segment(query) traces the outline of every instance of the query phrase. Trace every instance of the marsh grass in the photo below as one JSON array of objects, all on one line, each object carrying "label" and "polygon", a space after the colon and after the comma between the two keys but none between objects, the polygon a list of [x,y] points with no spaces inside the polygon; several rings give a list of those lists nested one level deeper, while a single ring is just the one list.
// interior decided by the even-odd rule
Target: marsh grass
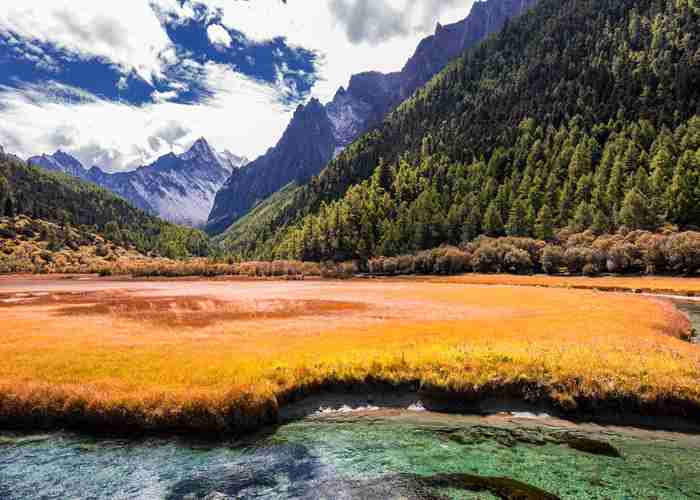
[{"label": "marsh grass", "polygon": [[442,282],[479,285],[519,286],[534,287],[564,288],[613,292],[624,292],[654,294],[663,295],[700,296],[700,278],[689,278],[654,276],[602,276],[598,277],[534,275],[526,276],[519,275],[471,274],[443,278],[436,278],[435,282]]},{"label": "marsh grass", "polygon": [[[634,296],[559,289],[474,286],[415,282],[261,282],[182,285],[181,295],[143,288],[131,281],[119,299],[109,303],[95,290],[72,302],[52,293],[53,299],[23,296],[19,302],[1,302],[0,425],[39,428],[69,427],[110,431],[203,432],[241,433],[276,421],[281,406],[324,389],[348,390],[369,385],[417,390],[421,397],[441,399],[467,406],[488,397],[503,396],[550,404],[568,413],[614,411],[645,415],[700,417],[700,350],[679,339],[690,328],[686,319],[667,303]],[[196,309],[200,303],[211,304],[212,322],[179,323],[166,320]],[[108,308],[85,310],[91,304],[107,303]],[[284,316],[263,313],[281,307]],[[235,316],[218,315],[221,310],[237,311]]]}]

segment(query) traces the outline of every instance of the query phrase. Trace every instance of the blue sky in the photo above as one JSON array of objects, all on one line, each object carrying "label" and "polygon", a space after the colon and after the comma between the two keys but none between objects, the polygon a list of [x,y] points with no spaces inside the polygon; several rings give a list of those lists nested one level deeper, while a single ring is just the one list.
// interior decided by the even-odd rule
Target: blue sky
[{"label": "blue sky", "polygon": [[170,151],[180,152],[199,136],[206,136],[215,147],[254,157],[276,143],[296,106],[315,96],[325,101],[356,72],[370,70],[399,70],[421,38],[431,33],[436,21],[450,22],[467,16],[471,0],[290,0],[285,5],[279,0],[125,0],[118,2],[95,2],[91,0],[25,0],[0,3],[0,144],[24,157],[61,148],[74,154],[88,166],[96,164],[109,170],[131,169]]}]

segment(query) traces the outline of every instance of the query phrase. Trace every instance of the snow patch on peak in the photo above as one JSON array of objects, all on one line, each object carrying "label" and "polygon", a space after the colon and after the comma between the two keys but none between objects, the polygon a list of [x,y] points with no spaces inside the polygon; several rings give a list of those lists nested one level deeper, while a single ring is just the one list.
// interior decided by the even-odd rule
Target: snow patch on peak
[{"label": "snow patch on peak", "polygon": [[179,156],[180,158],[186,161],[196,159],[203,161],[218,161],[216,157],[216,152],[203,137],[195,141],[188,151]]},{"label": "snow patch on peak", "polygon": [[178,156],[184,162],[195,162],[201,165],[208,165],[212,166],[216,165],[224,169],[230,173],[236,168],[243,166],[248,163],[248,159],[244,157],[240,157],[227,150],[222,153],[217,152],[208,142],[203,136],[195,141],[188,151]]}]

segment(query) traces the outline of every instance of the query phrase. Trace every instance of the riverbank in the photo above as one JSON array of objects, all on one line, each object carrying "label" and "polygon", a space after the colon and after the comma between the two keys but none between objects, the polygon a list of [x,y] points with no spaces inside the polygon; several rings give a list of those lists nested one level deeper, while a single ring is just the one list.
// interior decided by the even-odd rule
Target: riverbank
[{"label": "riverbank", "polygon": [[426,404],[441,404],[456,411],[474,411],[482,401],[500,399],[546,405],[567,416],[593,419],[612,414],[700,421],[700,350],[682,340],[691,329],[686,318],[666,302],[643,297],[578,290],[481,286],[418,280],[368,280],[297,282],[181,280],[177,281],[49,280],[0,280],[0,306],[3,335],[0,349],[0,423],[3,428],[47,429],[66,428],[107,432],[242,433],[281,421],[285,406],[326,390],[346,393],[376,386],[400,392],[408,388]]}]

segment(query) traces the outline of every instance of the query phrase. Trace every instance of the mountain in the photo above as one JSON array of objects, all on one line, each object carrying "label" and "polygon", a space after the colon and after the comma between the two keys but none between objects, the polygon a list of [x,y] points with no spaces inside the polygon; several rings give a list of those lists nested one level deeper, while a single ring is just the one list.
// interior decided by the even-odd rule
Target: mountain
[{"label": "mountain", "polygon": [[[0,152],[0,216],[12,217],[20,215],[61,225],[69,225],[84,232],[97,233],[117,245],[136,248],[139,252],[159,254],[174,258],[206,255],[208,251],[208,240],[202,232],[194,229],[177,226],[164,221],[132,206],[122,198],[97,185],[60,172],[51,172],[19,160],[16,156]],[[67,159],[62,155],[58,155],[58,160]]]},{"label": "mountain", "polygon": [[[351,145],[310,182],[268,208],[261,219],[237,228],[236,241],[226,241],[241,253],[259,257],[293,257],[314,260],[344,258],[366,259],[376,255],[397,255],[449,243],[466,243],[481,235],[535,236],[550,240],[556,231],[591,231],[587,235],[629,230],[697,227],[700,214],[700,8],[696,3],[640,0],[542,0],[526,14],[506,24],[498,35],[467,51],[386,118],[383,123]],[[599,267],[595,254],[574,248],[583,260]],[[639,259],[622,246],[616,259]]]},{"label": "mountain", "polygon": [[87,179],[87,172],[81,162],[65,152],[59,150],[52,155],[43,155],[30,158],[28,162],[34,165],[39,166],[49,171],[63,173],[82,179]]},{"label": "mountain", "polygon": [[304,180],[319,173],[325,165],[362,134],[381,121],[390,111],[424,85],[436,74],[465,50],[501,28],[508,19],[516,17],[534,5],[537,0],[488,0],[475,3],[468,17],[460,22],[445,26],[438,24],[434,34],[421,41],[415,53],[401,71],[388,74],[369,72],[352,76],[347,89],[340,88],[332,101],[324,106],[314,98],[305,106],[298,108],[280,142],[265,154],[234,174],[217,195],[207,226],[207,231],[214,234],[223,232],[258,203],[294,180]]},{"label": "mountain", "polygon": [[333,125],[321,103],[316,99],[312,99],[307,105],[298,107],[291,122],[279,142],[264,155],[248,165],[235,171],[216,195],[213,209],[210,215],[206,230],[214,232],[222,232],[259,202],[289,183],[296,180],[302,183],[318,173],[319,168],[331,159],[337,146]]},{"label": "mountain", "polygon": [[120,195],[137,207],[171,222],[196,227],[205,223],[212,207],[215,195],[234,171],[247,163],[246,158],[238,157],[227,151],[220,154],[213,149],[204,138],[199,138],[188,151],[180,155],[166,154],[153,163],[130,172],[106,173],[96,166],[87,171],[78,160],[60,150],[52,155],[43,155],[30,158],[28,162],[54,172],[61,172],[88,181],[93,182]]}]

